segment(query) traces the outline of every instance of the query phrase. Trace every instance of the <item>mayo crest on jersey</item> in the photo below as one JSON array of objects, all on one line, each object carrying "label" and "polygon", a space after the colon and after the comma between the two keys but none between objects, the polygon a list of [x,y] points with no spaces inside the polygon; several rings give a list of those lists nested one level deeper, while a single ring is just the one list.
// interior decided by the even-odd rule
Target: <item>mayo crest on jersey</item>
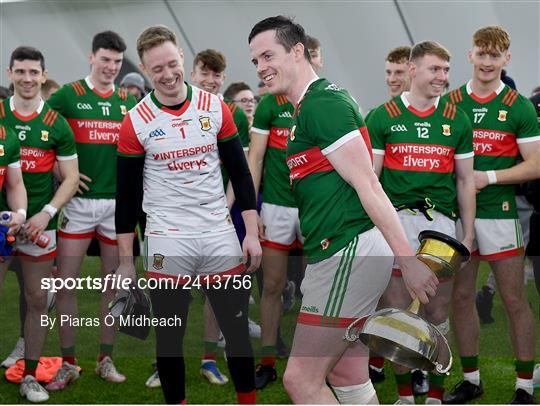
[{"label": "mayo crest on jersey", "polygon": [[229,108],[218,97],[191,85],[187,84],[188,89],[186,101],[180,110],[171,110],[161,104],[152,92],[140,101],[126,116],[122,124],[118,146],[118,154],[127,157],[145,157],[143,180],[144,195],[143,202],[143,209],[147,215],[146,235],[165,236],[198,237],[202,234],[228,232],[233,228],[226,202],[220,169],[220,160],[218,150],[218,142],[227,141],[238,136]]}]

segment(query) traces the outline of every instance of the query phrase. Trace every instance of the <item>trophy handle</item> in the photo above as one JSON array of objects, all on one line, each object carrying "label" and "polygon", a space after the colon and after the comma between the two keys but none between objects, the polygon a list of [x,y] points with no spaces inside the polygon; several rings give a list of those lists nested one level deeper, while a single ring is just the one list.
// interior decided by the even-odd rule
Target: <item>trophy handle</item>
[{"label": "trophy handle", "polygon": [[412,302],[406,310],[417,315],[419,311],[420,305],[421,304],[419,299],[417,296]]},{"label": "trophy handle", "polygon": [[362,321],[365,320],[365,317],[362,318],[359,318],[354,321],[347,327],[343,337],[343,339],[350,342],[354,342],[358,340],[359,336],[356,332],[352,332],[355,327],[357,332],[359,328],[356,328],[356,325]]},{"label": "trophy handle", "polygon": [[438,362],[436,360],[435,365],[435,369],[438,374],[445,375],[449,375],[449,370],[451,369],[453,362],[453,358],[451,349],[448,342],[446,338],[440,331],[437,327],[433,326],[439,333],[440,334],[440,338],[442,338],[444,344],[445,344],[449,354],[449,359],[448,364],[446,367]]}]

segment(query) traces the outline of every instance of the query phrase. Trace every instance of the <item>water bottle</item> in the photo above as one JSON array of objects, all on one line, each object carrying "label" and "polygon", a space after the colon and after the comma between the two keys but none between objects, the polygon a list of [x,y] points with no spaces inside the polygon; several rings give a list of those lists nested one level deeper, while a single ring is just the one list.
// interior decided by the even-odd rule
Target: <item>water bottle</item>
[{"label": "water bottle", "polygon": [[0,225],[2,225],[6,226],[11,222],[12,218],[12,213],[9,211],[3,211],[1,212],[0,213]]},{"label": "water bottle", "polygon": [[33,244],[43,249],[45,249],[49,244],[51,240],[50,236],[44,233],[43,233],[31,239]]}]

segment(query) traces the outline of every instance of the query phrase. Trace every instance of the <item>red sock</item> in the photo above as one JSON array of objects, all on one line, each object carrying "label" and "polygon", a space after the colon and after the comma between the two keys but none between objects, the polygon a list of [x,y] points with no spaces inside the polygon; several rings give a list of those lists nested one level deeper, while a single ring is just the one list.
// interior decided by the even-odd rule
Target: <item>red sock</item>
[{"label": "red sock", "polygon": [[256,404],[256,392],[257,391],[253,390],[250,392],[237,392],[237,399],[239,404]]},{"label": "red sock", "polygon": [[370,357],[369,360],[369,365],[374,367],[378,369],[380,369],[384,368],[384,358],[382,357]]},{"label": "red sock", "polygon": [[274,356],[265,356],[261,358],[261,364],[264,365],[268,365],[274,368],[275,368],[276,361],[276,357]]},{"label": "red sock", "polygon": [[62,358],[63,362],[66,362],[72,365],[76,365],[76,358],[73,356],[63,356]]},{"label": "red sock", "polygon": [[34,369],[24,369],[23,375],[22,375],[23,377],[29,375],[33,376],[35,379],[36,375],[36,370]]},{"label": "red sock", "polygon": [[432,388],[430,384],[429,392],[428,390],[427,397],[441,400],[443,399],[444,389],[438,388]]},{"label": "red sock", "polygon": [[204,353],[203,357],[202,358],[203,361],[216,361],[216,354],[214,353]]}]

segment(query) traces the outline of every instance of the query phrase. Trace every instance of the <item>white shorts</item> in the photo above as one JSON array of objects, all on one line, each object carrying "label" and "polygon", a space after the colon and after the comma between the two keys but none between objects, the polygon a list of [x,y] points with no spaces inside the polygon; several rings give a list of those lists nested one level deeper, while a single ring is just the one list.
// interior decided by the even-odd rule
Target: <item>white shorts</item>
[{"label": "white shorts", "polygon": [[298,208],[282,206],[266,203],[262,203],[260,216],[265,228],[265,240],[261,241],[261,245],[271,248],[288,251],[296,247],[302,247],[304,239],[301,232],[298,212]]},{"label": "white shorts", "polygon": [[17,241],[15,245],[16,255],[24,257],[32,257],[41,260],[45,260],[56,257],[56,230],[47,230],[42,233],[48,235],[50,239],[49,243],[44,249],[38,246],[31,242],[27,241],[25,242]]},{"label": "white shorts", "polygon": [[64,207],[58,221],[59,227],[58,235],[63,238],[82,239],[93,238],[94,236],[99,240],[109,244],[116,245],[115,216],[115,199],[90,199],[74,197]]},{"label": "white shorts", "polygon": [[205,236],[198,238],[173,238],[165,236],[147,235],[145,239],[144,254],[144,268],[149,278],[171,278],[175,280],[185,276],[185,283],[197,276],[217,275],[234,275],[242,273],[245,269],[242,251],[234,229],[225,233],[203,235]]},{"label": "white shorts", "polygon": [[390,279],[393,257],[392,252],[386,241],[378,229],[374,228],[358,235],[345,247],[331,257],[319,262],[307,266],[301,288],[303,295],[301,308],[298,318],[298,322],[303,324],[342,328],[346,327],[355,320],[369,315],[374,312],[380,297],[385,290]]},{"label": "white shorts", "polygon": [[[523,239],[519,219],[480,219],[476,218],[474,223],[475,233],[475,237],[472,248],[472,255],[476,256],[480,256],[482,260],[491,261],[521,255],[524,251]],[[457,228],[457,235],[462,237],[463,233],[460,220],[458,221]]]},{"label": "white shorts", "polygon": [[[421,213],[414,214],[406,210],[402,210],[397,213],[406,235],[409,243],[415,252],[419,248],[420,244],[418,237],[421,231],[430,230],[440,232],[448,235],[454,238],[456,237],[456,222],[448,217],[434,210],[430,212],[434,221],[430,221]],[[402,277],[401,271],[396,261],[393,268],[392,276],[398,277]]]}]

